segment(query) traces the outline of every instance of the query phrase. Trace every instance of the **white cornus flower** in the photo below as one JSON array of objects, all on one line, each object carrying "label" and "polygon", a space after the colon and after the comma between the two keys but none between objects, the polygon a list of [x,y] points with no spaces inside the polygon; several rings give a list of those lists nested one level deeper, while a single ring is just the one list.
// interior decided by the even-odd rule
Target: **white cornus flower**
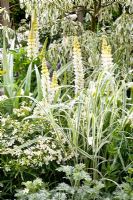
[{"label": "white cornus flower", "polygon": [[75,95],[77,95],[84,87],[84,70],[82,60],[81,50],[80,45],[78,39],[77,35],[76,37],[75,35],[73,42],[73,62],[75,77]]}]

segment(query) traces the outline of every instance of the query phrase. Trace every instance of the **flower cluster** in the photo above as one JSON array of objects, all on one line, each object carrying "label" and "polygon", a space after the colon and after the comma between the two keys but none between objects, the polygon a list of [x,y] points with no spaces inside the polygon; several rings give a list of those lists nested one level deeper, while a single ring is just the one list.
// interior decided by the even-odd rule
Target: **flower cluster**
[{"label": "flower cluster", "polygon": [[39,38],[38,25],[38,21],[37,17],[36,12],[37,11],[33,10],[31,18],[31,30],[29,31],[28,40],[27,54],[29,58],[34,58],[38,55],[39,47]]},{"label": "flower cluster", "polygon": [[103,36],[102,39],[101,57],[102,70],[104,74],[104,78],[106,82],[108,79],[108,84],[106,84],[106,86],[105,93],[107,94],[113,92],[115,87],[114,69],[114,65],[112,56],[111,51],[111,46],[108,44],[105,36]]},{"label": "flower cluster", "polygon": [[53,73],[52,80],[50,80],[50,74],[48,69],[47,64],[45,57],[45,55],[42,59],[42,63],[41,78],[41,83],[43,96],[43,100],[37,104],[35,109],[33,110],[35,111],[34,114],[40,115],[38,111],[40,110],[40,106],[46,107],[46,105],[51,104],[54,100],[55,95],[58,90],[58,83],[57,74],[55,70]]},{"label": "flower cluster", "polygon": [[57,73],[55,70],[53,73],[51,84],[51,88],[50,86],[51,90],[50,92],[51,98],[50,96],[51,102],[54,100],[54,97],[56,93],[58,90],[58,84]]},{"label": "flower cluster", "polygon": [[111,46],[109,45],[108,44],[106,39],[103,35],[102,41],[101,56],[102,65],[103,69],[107,71],[112,69],[113,65],[113,60],[111,52]]},{"label": "flower cluster", "polygon": [[51,85],[51,88],[56,88],[58,85],[57,74],[55,70],[53,73]]},{"label": "flower cluster", "polygon": [[[5,156],[10,158],[10,162],[5,163],[1,163],[1,166],[6,165],[6,169],[9,171],[15,164],[15,162],[17,166],[18,164],[21,166],[39,167],[43,165],[47,165],[50,163],[54,162],[58,163],[62,163],[67,160],[69,160],[74,156],[74,152],[73,152],[64,135],[60,133],[55,133],[53,129],[47,120],[43,118],[41,119],[33,119],[27,120],[19,119],[15,112],[13,116],[2,116],[0,127],[0,154],[5,155]],[[25,113],[25,109],[27,111],[27,106],[24,110],[24,106],[23,108],[23,113]],[[62,144],[63,146],[65,148],[62,148]]]},{"label": "flower cluster", "polygon": [[73,62],[75,77],[75,94],[77,95],[84,87],[84,72],[82,60],[81,51],[80,45],[77,37],[75,35],[73,42]]},{"label": "flower cluster", "polygon": [[41,81],[42,87],[43,97],[47,103],[49,100],[50,86],[50,79],[49,72],[47,66],[45,56],[42,60],[42,64],[41,77]]},{"label": "flower cluster", "polygon": [[19,117],[24,117],[28,116],[31,112],[31,106],[26,104],[26,102],[22,102],[20,106],[20,108],[14,108],[13,111],[13,115],[16,117],[21,118]]}]

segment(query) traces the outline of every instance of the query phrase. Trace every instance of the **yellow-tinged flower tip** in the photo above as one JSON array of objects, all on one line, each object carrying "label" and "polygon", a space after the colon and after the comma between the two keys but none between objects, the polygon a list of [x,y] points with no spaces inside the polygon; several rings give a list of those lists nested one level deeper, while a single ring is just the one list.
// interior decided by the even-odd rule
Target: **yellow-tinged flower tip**
[{"label": "yellow-tinged flower tip", "polygon": [[109,55],[111,54],[111,49],[110,45],[103,47],[102,50],[102,54]]},{"label": "yellow-tinged flower tip", "polygon": [[107,46],[108,44],[107,43],[106,36],[102,36],[102,46]]},{"label": "yellow-tinged flower tip", "polygon": [[[34,11],[33,9],[31,18],[32,26],[35,28],[37,28],[38,31],[38,22],[37,15],[35,9]],[[34,29],[34,30],[35,30],[36,29]]]},{"label": "yellow-tinged flower tip", "polygon": [[81,52],[80,45],[78,39],[77,35],[76,37],[75,35],[73,42],[73,50],[76,52]]},{"label": "yellow-tinged flower tip", "polygon": [[35,39],[34,34],[32,31],[29,31],[28,39],[28,43],[31,43],[29,44],[34,43],[35,43]]},{"label": "yellow-tinged flower tip", "polygon": [[36,12],[35,10],[32,11],[31,22],[31,28],[29,32],[28,39],[28,41],[27,54],[29,58],[33,58],[37,56],[38,55],[39,47],[39,40],[38,25],[38,21],[37,17]]},{"label": "yellow-tinged flower tip", "polygon": [[109,55],[111,54],[111,46],[109,45],[108,44],[106,39],[105,36],[102,38],[102,54]]},{"label": "yellow-tinged flower tip", "polygon": [[103,36],[102,39],[101,55],[101,60],[102,66],[106,71],[110,71],[110,73],[113,69],[113,60],[111,51],[111,47],[107,42],[106,36]]},{"label": "yellow-tinged flower tip", "polygon": [[47,59],[43,58],[42,63],[42,75],[50,76],[49,75],[49,73],[48,68],[46,64],[46,60]]},{"label": "yellow-tinged flower tip", "polygon": [[32,23],[32,28],[34,31],[35,32],[39,31],[38,30],[38,22],[37,18],[33,20]]},{"label": "yellow-tinged flower tip", "polygon": [[55,70],[53,73],[51,85],[51,88],[55,88],[59,85],[58,84],[57,74]]}]

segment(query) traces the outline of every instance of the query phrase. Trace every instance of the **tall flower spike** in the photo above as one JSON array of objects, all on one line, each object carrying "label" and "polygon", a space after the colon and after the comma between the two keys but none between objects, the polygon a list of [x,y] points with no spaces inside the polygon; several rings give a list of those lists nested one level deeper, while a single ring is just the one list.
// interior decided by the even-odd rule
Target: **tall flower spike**
[{"label": "tall flower spike", "polygon": [[55,95],[58,90],[58,83],[57,74],[55,70],[53,73],[51,84],[50,96],[50,100],[51,104],[54,99]]},{"label": "tall flower spike", "polygon": [[46,61],[45,56],[42,61],[42,65],[41,78],[42,90],[43,94],[43,98],[48,102],[49,102],[49,98],[50,88],[50,78],[48,69],[46,63]]},{"label": "tall flower spike", "polygon": [[55,70],[53,73],[51,85],[51,88],[55,88],[59,86],[58,85],[57,74]]},{"label": "tall flower spike", "polygon": [[75,35],[73,42],[73,62],[75,77],[75,95],[77,95],[84,87],[84,72],[82,60],[81,51],[80,45],[78,39],[77,35],[76,37]]},{"label": "tall flower spike", "polygon": [[39,37],[38,26],[38,22],[36,12],[37,11],[33,10],[31,18],[31,30],[29,32],[28,41],[27,54],[29,58],[34,58],[38,55],[39,47]]},{"label": "tall flower spike", "polygon": [[111,92],[114,91],[115,85],[114,70],[114,65],[112,56],[111,51],[111,46],[109,45],[108,44],[105,36],[103,36],[102,41],[101,55],[102,67],[103,70],[106,75],[106,81],[108,78],[109,83],[110,83],[106,89],[107,89],[107,92]]},{"label": "tall flower spike", "polygon": [[112,70],[113,64],[113,60],[111,52],[111,46],[107,44],[107,41],[105,36],[103,36],[102,41],[101,56],[102,65],[103,69],[108,71],[111,70]]}]

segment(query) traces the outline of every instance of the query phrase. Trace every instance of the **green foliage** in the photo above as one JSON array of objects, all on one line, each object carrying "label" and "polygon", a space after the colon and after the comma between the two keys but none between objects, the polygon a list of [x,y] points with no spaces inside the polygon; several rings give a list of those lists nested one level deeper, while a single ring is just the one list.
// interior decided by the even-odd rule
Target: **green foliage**
[{"label": "green foliage", "polygon": [[114,194],[116,196],[112,199],[115,200],[123,200],[127,199],[128,200],[132,200],[133,198],[133,186],[132,186],[128,183],[124,183],[120,186],[120,190],[119,188]]},{"label": "green foliage", "polygon": [[[3,35],[3,57],[2,61],[3,71],[4,69],[6,73],[3,76],[3,82],[6,92],[9,96],[9,97],[13,97],[14,96],[13,91],[14,78],[13,75],[13,57],[10,53],[8,57],[6,46],[6,40],[5,33],[6,35],[6,31],[4,28]],[[11,44],[11,48],[14,48],[14,39]]]},{"label": "green foliage", "polygon": [[105,186],[102,182],[94,181],[91,178],[87,172],[85,172],[84,168],[85,168],[84,164],[78,164],[74,167],[70,166],[62,166],[56,170],[66,173],[66,177],[70,182],[70,184],[62,183],[60,183],[57,187],[50,191],[46,190],[45,184],[39,179],[37,179],[32,182],[28,182],[24,183],[26,189],[18,191],[16,195],[18,198],[23,200],[25,199],[29,200],[36,199],[36,200],[41,199],[57,200],[61,199],[76,200],[87,200],[88,198],[91,200],[102,199],[100,196],[102,188]]},{"label": "green foliage", "polygon": [[18,49],[10,50],[10,53],[13,55],[14,59],[14,73],[15,79],[17,83],[17,85],[22,84],[20,83],[24,80],[25,76],[26,73],[30,63],[31,62],[27,59],[26,50],[27,49],[21,48]]},{"label": "green foliage", "polygon": [[22,190],[18,190],[16,195],[17,199],[24,200],[40,199],[55,200],[61,200],[59,199],[68,200],[92,200],[96,199],[113,200],[132,200],[133,198],[133,187],[132,182],[126,182],[121,184],[112,195],[108,195],[108,193],[106,193],[104,189],[105,185],[100,181],[93,181],[90,176],[85,170],[85,165],[83,164],[78,164],[74,166],[76,167],[68,166],[61,166],[60,168],[56,169],[61,172],[64,172],[66,176],[64,178],[69,180],[70,185],[65,183],[65,182],[61,183],[56,187],[52,190],[48,190],[46,184],[43,183],[41,179],[36,178],[33,182],[29,181],[22,184],[26,187]]},{"label": "green foliage", "polygon": [[19,4],[19,0],[9,0],[10,8],[10,15],[11,27],[12,25],[13,29],[17,29],[22,18],[23,20],[25,17],[25,12],[23,8],[23,10],[21,9]]},{"label": "green foliage", "polygon": [[[3,194],[8,192],[14,190],[15,183],[19,187],[22,180],[26,180],[26,174],[28,174],[28,177],[33,177],[40,174],[49,167],[50,164],[52,169],[56,166],[69,160],[74,156],[74,152],[72,151],[71,147],[64,136],[60,133],[56,134],[56,133],[49,122],[45,117],[38,119],[34,118],[30,120],[23,119],[31,113],[31,104],[27,105],[23,100],[21,107],[19,108],[14,108],[11,115],[5,114],[5,115],[1,113],[2,119],[1,117],[0,132],[0,150],[1,172],[2,176],[0,180],[4,185]],[[0,102],[5,104],[8,98]],[[9,178],[11,182],[7,182]],[[18,182],[15,180],[18,179]]]}]

